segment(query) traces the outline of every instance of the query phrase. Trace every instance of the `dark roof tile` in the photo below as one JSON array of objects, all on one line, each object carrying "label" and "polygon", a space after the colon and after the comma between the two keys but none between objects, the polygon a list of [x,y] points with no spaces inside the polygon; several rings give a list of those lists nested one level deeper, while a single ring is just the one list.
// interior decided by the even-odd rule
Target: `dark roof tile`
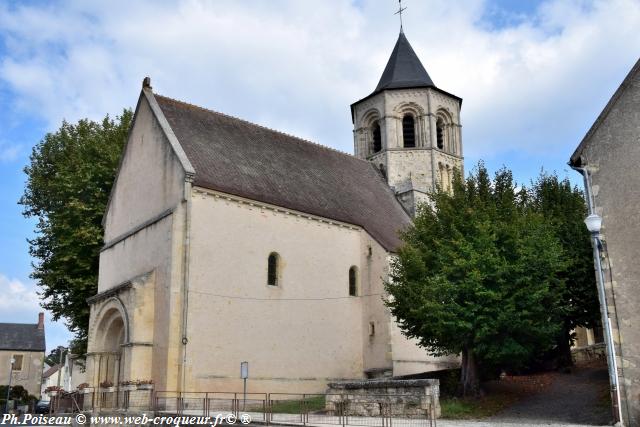
[{"label": "dark roof tile", "polygon": [[59,364],[54,364],[54,365],[45,370],[43,374],[42,375],[43,378],[48,378],[59,370],[60,366]]},{"label": "dark roof tile", "polygon": [[436,87],[405,36],[403,32],[401,32],[379,82],[374,92],[377,93],[383,90],[388,89],[423,87]]},{"label": "dark roof tile", "polygon": [[393,251],[400,245],[398,231],[410,224],[410,219],[374,165],[350,155],[242,120],[155,94],[157,102],[196,172],[194,180],[195,185],[246,198],[343,222],[361,226],[388,250]]},{"label": "dark roof tile", "polygon": [[37,324],[2,323],[1,323],[0,324],[0,350],[33,351],[45,351],[45,338],[44,329],[39,329]]}]

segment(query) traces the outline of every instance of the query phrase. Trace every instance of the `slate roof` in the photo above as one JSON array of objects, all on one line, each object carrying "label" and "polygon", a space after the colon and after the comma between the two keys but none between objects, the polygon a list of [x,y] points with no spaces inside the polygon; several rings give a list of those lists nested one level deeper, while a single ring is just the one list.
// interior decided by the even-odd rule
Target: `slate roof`
[{"label": "slate roof", "polygon": [[422,87],[436,87],[403,32],[400,32],[398,39],[374,93],[387,89]]},{"label": "slate roof", "polygon": [[416,88],[431,88],[436,91],[455,99],[461,104],[462,98],[445,91],[435,86],[432,80],[402,31],[401,31],[390,57],[376,88],[371,94],[351,104],[351,108],[352,120],[355,120],[354,111],[354,107],[358,104],[372,97],[385,90]]},{"label": "slate roof", "polygon": [[4,323],[0,323],[0,350],[33,351],[45,351],[45,338],[44,329],[38,329],[38,324]]},{"label": "slate roof", "polygon": [[390,252],[401,244],[397,232],[411,223],[410,219],[378,170],[373,164],[350,155],[242,120],[162,96],[154,95],[162,112],[195,170],[194,185],[347,223],[360,226]]},{"label": "slate roof", "polygon": [[44,378],[48,378],[59,370],[60,366],[59,364],[55,364],[46,370],[45,370],[42,376]]}]

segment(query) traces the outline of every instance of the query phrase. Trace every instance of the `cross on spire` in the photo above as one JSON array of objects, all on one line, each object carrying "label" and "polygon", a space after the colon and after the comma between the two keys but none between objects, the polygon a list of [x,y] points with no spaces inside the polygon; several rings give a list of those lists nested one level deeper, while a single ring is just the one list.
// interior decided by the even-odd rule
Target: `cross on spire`
[{"label": "cross on spire", "polygon": [[397,12],[394,13],[397,14],[398,14],[400,19],[400,30],[401,34],[403,32],[402,13],[405,9],[406,11],[406,7],[403,8],[402,5],[402,0],[398,0],[399,2],[399,8]]}]

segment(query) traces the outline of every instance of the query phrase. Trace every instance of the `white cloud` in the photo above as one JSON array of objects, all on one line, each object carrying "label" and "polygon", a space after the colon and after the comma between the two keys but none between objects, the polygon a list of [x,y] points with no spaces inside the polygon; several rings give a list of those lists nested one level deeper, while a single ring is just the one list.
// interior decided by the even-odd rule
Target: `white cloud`
[{"label": "white cloud", "polygon": [[[44,311],[40,306],[35,284],[27,283],[15,278],[11,279],[0,273],[0,323],[30,323],[35,324],[38,320],[38,313]],[[55,322],[51,320],[51,316],[45,312],[45,330],[47,346],[48,350],[59,345],[67,345],[72,336],[61,321]]]},{"label": "white cloud", "polygon": [[[108,3],[73,1],[56,3],[57,7],[28,4],[13,7],[0,5],[0,25],[8,53],[0,62],[0,77],[16,94],[16,106],[27,113],[43,117],[55,128],[62,118],[99,117],[134,105],[143,75],[150,75],[157,92],[251,120],[351,152],[350,103],[369,94],[376,85],[397,36],[396,18],[392,14],[397,3],[368,0],[356,3],[336,0],[302,2],[293,0],[236,2],[187,0],[178,3],[149,1]],[[574,147],[640,53],[640,3],[634,0],[549,0],[531,16],[518,16],[517,25],[498,29],[479,19],[492,6],[479,0],[456,1],[411,2],[405,18],[405,32],[437,85],[464,98],[463,115],[465,150],[469,156],[489,156],[514,150],[540,155]]]},{"label": "white cloud", "polygon": [[[117,114],[125,106],[134,106],[143,76],[150,75],[156,92],[251,120],[346,151],[352,152],[350,104],[373,91],[397,37],[397,21],[393,14],[398,2],[331,0],[313,1],[273,0],[233,2],[217,0],[87,2],[80,0],[64,0],[52,3],[0,3],[0,87],[14,95],[10,106],[29,122],[32,118],[45,120],[53,130],[63,118],[73,121],[83,117],[102,118],[106,113]],[[547,0],[534,15],[516,15],[510,27],[497,27],[480,19],[497,6],[481,0],[437,1],[408,1],[404,30],[437,86],[464,98],[462,115],[465,152],[468,158],[489,157],[516,151],[525,160],[528,155],[568,157],[640,53],[640,3],[636,0]],[[0,275],[0,322],[35,322],[39,307],[34,285]],[[61,323],[47,323],[48,344],[63,343],[69,335]],[[22,147],[0,142],[0,163],[17,159]]]},{"label": "white cloud", "polygon": [[33,285],[28,285],[17,279],[10,279],[4,275],[0,274],[0,295],[3,295],[0,299],[0,313],[2,313],[2,319],[0,322],[25,323],[37,323],[37,314],[40,309],[38,296]]}]

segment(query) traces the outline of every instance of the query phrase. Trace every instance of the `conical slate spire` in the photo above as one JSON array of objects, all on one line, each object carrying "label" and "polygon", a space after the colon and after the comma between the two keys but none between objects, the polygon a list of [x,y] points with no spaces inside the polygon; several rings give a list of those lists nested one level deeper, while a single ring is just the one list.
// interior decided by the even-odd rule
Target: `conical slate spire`
[{"label": "conical slate spire", "polygon": [[401,31],[395,46],[374,93],[387,89],[417,87],[435,87],[433,82],[402,31]]}]

